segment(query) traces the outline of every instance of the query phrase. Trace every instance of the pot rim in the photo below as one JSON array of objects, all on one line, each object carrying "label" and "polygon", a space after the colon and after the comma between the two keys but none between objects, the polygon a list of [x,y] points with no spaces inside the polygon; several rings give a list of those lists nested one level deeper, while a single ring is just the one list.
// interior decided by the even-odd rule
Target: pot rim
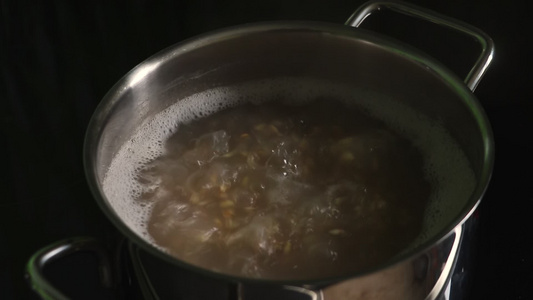
[{"label": "pot rim", "polygon": [[[83,151],[83,159],[85,174],[91,191],[101,209],[121,233],[151,254],[169,263],[207,276],[234,282],[272,284],[305,285],[322,285],[350,278],[359,277],[383,270],[402,262],[416,257],[453,234],[455,228],[462,225],[475,211],[485,193],[492,175],[494,160],[494,143],[492,130],[488,119],[480,103],[463,81],[439,62],[422,52],[401,42],[368,30],[350,27],[345,25],[311,21],[274,21],[244,24],[220,29],[201,34],[174,44],[156,53],[140,63],[120,79],[105,95],[93,113],[86,132]],[[474,191],[457,216],[437,234],[412,249],[403,252],[384,262],[367,269],[346,275],[312,279],[285,280],[252,278],[215,272],[188,263],[163,252],[140,237],[122,221],[108,201],[98,181],[98,175],[95,169],[97,149],[106,117],[118,101],[122,93],[137,82],[140,74],[146,75],[154,65],[160,64],[175,57],[220,41],[235,38],[252,33],[271,31],[286,31],[295,30],[306,32],[318,32],[340,36],[350,39],[362,39],[387,51],[396,53],[413,62],[422,65],[431,70],[444,80],[462,99],[469,109],[480,128],[484,148],[482,169]]]}]

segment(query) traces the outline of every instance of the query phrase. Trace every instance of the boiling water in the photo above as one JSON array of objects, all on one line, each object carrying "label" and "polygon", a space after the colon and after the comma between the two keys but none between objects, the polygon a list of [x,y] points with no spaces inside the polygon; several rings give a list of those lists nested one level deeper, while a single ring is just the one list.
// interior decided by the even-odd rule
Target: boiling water
[{"label": "boiling water", "polygon": [[[237,86],[213,89],[181,100],[141,126],[130,141],[123,146],[113,161],[106,175],[103,186],[104,192],[117,213],[134,232],[163,250],[193,264],[225,273],[263,278],[310,278],[348,273],[379,263],[435,234],[463,207],[475,186],[475,178],[466,158],[446,131],[415,111],[374,92],[358,90],[346,86],[320,81],[284,78],[275,80],[247,83]],[[342,180],[326,173],[332,180],[321,185],[316,180],[306,181],[294,177],[290,163],[277,164],[279,172],[271,172],[277,168],[271,164],[263,170],[273,187],[269,193],[277,193],[275,197],[256,198],[262,202],[288,201],[297,198],[296,204],[270,203],[273,208],[257,211],[257,207],[252,207],[240,217],[232,218],[235,211],[226,196],[201,195],[196,191],[184,193],[182,188],[172,196],[168,196],[173,186],[163,188],[166,183],[152,172],[164,166],[183,177],[175,186],[182,187],[192,172],[202,169],[195,156],[196,170],[189,165],[173,166],[168,162],[184,159],[171,154],[175,152],[182,156],[188,125],[195,120],[222,110],[247,103],[261,105],[273,99],[284,101],[286,105],[299,106],[320,99],[327,101],[338,100],[360,111],[351,113],[373,124],[363,135],[374,141],[386,136],[396,140],[407,140],[396,150],[417,154],[407,160],[414,165],[390,176],[400,176],[404,171],[413,172],[414,181],[393,192],[404,196],[385,196],[382,190],[373,191],[373,186],[351,176],[344,185]],[[357,217],[356,212],[361,203],[342,208],[351,213],[336,217],[334,223],[322,218],[314,218],[315,224],[296,225],[285,229],[296,220],[309,220],[312,209],[302,209],[306,202],[327,201],[327,194],[336,188],[344,191],[342,197],[333,197],[327,205],[317,206],[331,216],[331,209],[336,211],[343,205],[331,205],[345,197],[373,199],[373,210]],[[206,133],[210,141],[217,140],[219,148],[210,152],[222,157],[231,152],[228,133],[215,126]],[[356,132],[342,135],[326,147],[335,148],[335,144],[350,140]],[[253,118],[248,125],[242,120],[242,131],[238,135],[249,134],[248,127],[265,125],[260,122],[254,125]],[[357,157],[338,153],[343,165],[348,165]],[[245,177],[264,176],[245,173],[233,176],[241,182]],[[215,164],[211,173],[220,175],[225,170]],[[232,185],[217,185],[217,192],[226,192]],[[381,222],[390,220],[388,228],[379,229]],[[294,228],[304,228],[294,235]],[[336,113],[341,121],[342,109]],[[369,116],[382,120],[375,123]],[[373,222],[369,216],[378,217]],[[298,114],[298,107],[291,115]],[[354,218],[354,223],[345,220]],[[320,138],[328,138],[329,133]]]}]

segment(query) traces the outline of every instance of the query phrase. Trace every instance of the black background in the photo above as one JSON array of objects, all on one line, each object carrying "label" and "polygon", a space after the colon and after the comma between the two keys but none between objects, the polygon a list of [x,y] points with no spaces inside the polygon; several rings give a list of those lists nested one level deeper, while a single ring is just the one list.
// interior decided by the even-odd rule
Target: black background
[{"label": "black background", "polygon": [[[223,27],[251,22],[274,20],[309,20],[343,23],[364,0],[309,1],[291,0],[275,0],[256,2],[247,0],[105,1],[57,1],[2,0],[0,19],[0,66],[1,70],[0,101],[0,154],[4,162],[0,190],[0,299],[25,299],[31,296],[23,275],[26,262],[33,252],[50,243],[67,237],[84,235],[95,236],[104,241],[113,240],[117,234],[91,197],[83,174],[82,155],[84,133],[94,109],[108,89],[123,75],[146,58],[164,48],[192,36]],[[475,254],[476,262],[471,299],[533,299],[533,260],[531,192],[532,178],[532,87],[533,83],[531,53],[532,6],[528,0],[462,1],[458,0],[429,2],[417,0],[412,2],[469,23],[483,30],[493,38],[496,48],[495,60],[475,93],[483,105],[492,124],[496,142],[496,162],[492,182],[479,209],[479,243]],[[404,20],[385,13],[368,22],[378,30],[398,35],[440,59],[462,76],[469,67],[477,46],[433,27],[407,21],[403,27],[395,23]]]}]

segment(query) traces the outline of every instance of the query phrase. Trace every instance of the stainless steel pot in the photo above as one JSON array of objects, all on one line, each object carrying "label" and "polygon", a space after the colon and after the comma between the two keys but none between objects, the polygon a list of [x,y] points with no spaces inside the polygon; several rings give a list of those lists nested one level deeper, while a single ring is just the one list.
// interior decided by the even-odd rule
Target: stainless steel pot
[{"label": "stainless steel pot", "polygon": [[[488,185],[493,166],[494,150],[491,128],[480,104],[472,93],[489,65],[493,55],[492,40],[481,31],[464,23],[406,3],[392,2],[369,2],[356,11],[344,25],[309,22],[281,22],[254,24],[226,29],[200,36],[172,46],[144,61],[125,76],[108,92],[95,112],[87,132],[84,157],[87,179],[96,200],[103,210],[126,237],[154,256],[177,268],[184,268],[203,275],[242,284],[271,284],[309,295],[315,299],[436,299],[442,292],[461,247],[465,223],[478,205]],[[475,190],[436,234],[420,245],[375,268],[340,278],[327,278],[309,281],[276,282],[222,275],[187,264],[155,248],[126,225],[124,219],[103,192],[102,181],[114,156],[140,125],[175,102],[195,93],[216,87],[233,85],[245,81],[281,77],[285,76],[311,78],[348,84],[361,89],[376,90],[414,108],[445,127],[462,148],[471,164],[477,180]],[[473,37],[481,44],[481,54],[464,82],[431,57],[399,42],[366,30],[356,29],[367,16],[382,9],[387,9],[448,27]],[[50,257],[50,250],[70,252],[73,248],[55,245],[36,254],[29,263],[29,271],[37,290],[44,291],[41,295],[62,296],[41,277],[39,269]]]}]

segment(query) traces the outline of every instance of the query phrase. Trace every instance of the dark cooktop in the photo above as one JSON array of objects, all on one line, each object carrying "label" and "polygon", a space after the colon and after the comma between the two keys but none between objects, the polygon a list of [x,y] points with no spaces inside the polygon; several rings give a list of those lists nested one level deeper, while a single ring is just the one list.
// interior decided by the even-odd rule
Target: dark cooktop
[{"label": "dark cooktop", "polygon": [[[93,111],[107,90],[121,77],[136,65],[161,49],[190,37],[219,28],[251,22],[277,20],[309,20],[343,23],[363,1],[318,1],[275,0],[259,2],[239,0],[75,1],[52,1],[0,0],[0,100],[1,141],[0,150],[4,158],[4,173],[0,189],[0,299],[27,299],[33,297],[24,279],[24,267],[31,254],[40,248],[55,241],[73,236],[93,236],[112,246],[119,236],[93,201],[83,174],[82,155],[84,133]],[[532,4],[527,0],[463,1],[447,1],[431,2],[417,0],[412,2],[471,24],[483,30],[493,38],[496,48],[495,60],[475,92],[484,107],[493,127],[496,144],[496,160],[493,179],[479,210],[478,244],[470,299],[532,299],[530,286],[533,281],[533,245],[529,239],[532,229],[530,204],[533,200],[531,191],[533,140],[531,132],[533,116],[530,33]],[[430,26],[396,26],[396,20],[383,13],[383,18],[369,23],[374,29],[395,34],[435,56],[463,76],[476,52],[476,45],[437,30],[434,35],[423,30],[431,30]],[[72,290],[82,289],[84,284],[73,282]]]}]

